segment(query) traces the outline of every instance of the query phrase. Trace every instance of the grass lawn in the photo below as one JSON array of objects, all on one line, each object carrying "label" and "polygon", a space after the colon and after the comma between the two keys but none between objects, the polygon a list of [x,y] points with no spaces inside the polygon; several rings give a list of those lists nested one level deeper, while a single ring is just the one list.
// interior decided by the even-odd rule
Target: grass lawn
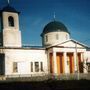
[{"label": "grass lawn", "polygon": [[48,81],[34,82],[0,82],[0,90],[6,89],[9,90],[14,90],[12,89],[16,90],[20,89],[21,90],[90,90],[90,80],[78,80],[80,81],[76,80],[69,80],[67,81],[63,80],[65,81],[61,81],[57,80],[59,81],[53,80],[46,80]]}]

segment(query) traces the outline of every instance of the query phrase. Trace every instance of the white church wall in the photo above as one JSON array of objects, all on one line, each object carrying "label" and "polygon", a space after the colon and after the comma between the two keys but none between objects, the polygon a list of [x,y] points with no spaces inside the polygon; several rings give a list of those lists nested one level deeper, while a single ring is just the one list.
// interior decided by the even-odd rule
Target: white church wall
[{"label": "white church wall", "polygon": [[4,35],[3,40],[4,41],[3,44],[6,48],[7,47],[21,47],[22,46],[21,41],[21,31],[13,30],[4,30],[3,33],[3,37]]},{"label": "white church wall", "polygon": [[[5,75],[21,75],[25,74],[23,75],[27,74],[25,75],[32,74],[38,74],[36,75],[43,73],[41,74],[48,73],[47,58],[47,54],[46,56],[45,50],[36,50],[30,49],[32,50],[28,49],[6,49],[5,52]],[[17,62],[18,68],[17,66],[18,70],[17,72],[13,72],[13,63],[16,62]],[[35,62],[39,62],[39,70],[37,73],[35,70]],[[33,62],[33,72],[31,72],[31,62]],[[41,71],[41,63],[40,65],[41,61],[43,64],[43,71]]]},{"label": "white church wall", "polygon": [[[60,43],[64,41],[69,39],[70,37],[68,33],[64,32],[50,32],[44,35],[44,42],[43,40],[45,46],[46,45],[52,45],[58,43]],[[48,40],[46,40],[46,35],[47,37]]]}]

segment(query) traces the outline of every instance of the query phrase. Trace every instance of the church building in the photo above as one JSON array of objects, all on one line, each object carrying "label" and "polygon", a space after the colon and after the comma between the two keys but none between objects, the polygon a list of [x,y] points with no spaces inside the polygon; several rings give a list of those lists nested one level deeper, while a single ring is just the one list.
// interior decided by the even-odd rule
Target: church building
[{"label": "church building", "polygon": [[59,21],[53,20],[46,25],[41,33],[42,42],[42,46],[40,47],[31,47],[33,46],[26,47],[22,45],[22,41],[21,32],[19,28],[19,19],[20,13],[14,8],[9,5],[6,6],[0,10],[0,77],[1,75],[6,76],[20,76],[18,75],[25,76],[29,76],[29,78],[32,74],[32,76],[49,75],[49,74],[53,75],[57,75],[59,76],[65,74],[73,74],[77,72],[80,73],[89,73],[90,69],[90,48],[86,45],[73,39],[71,39],[69,30],[67,28],[63,23]]}]

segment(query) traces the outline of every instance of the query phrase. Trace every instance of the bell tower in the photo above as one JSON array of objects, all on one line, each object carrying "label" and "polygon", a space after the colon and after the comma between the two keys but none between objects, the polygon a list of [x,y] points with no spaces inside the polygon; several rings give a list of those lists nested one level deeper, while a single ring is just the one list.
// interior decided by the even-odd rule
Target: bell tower
[{"label": "bell tower", "polygon": [[1,24],[1,33],[0,31],[1,37],[0,38],[1,38],[0,42],[3,47],[21,47],[22,46],[21,41],[21,31],[19,29],[19,13],[20,12],[16,11],[16,9],[12,7],[8,4],[7,6],[3,8],[0,12]]}]

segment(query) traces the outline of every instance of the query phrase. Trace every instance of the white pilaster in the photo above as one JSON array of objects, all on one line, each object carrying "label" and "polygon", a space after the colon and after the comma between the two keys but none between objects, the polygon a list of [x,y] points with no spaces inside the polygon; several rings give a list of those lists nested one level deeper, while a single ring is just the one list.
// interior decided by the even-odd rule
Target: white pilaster
[{"label": "white pilaster", "polygon": [[74,53],[74,72],[78,71],[77,70],[77,56],[75,52]]},{"label": "white pilaster", "polygon": [[53,56],[54,68],[54,74],[57,74],[57,67],[56,56],[56,52],[53,52]]},{"label": "white pilaster", "polygon": [[41,72],[41,62],[39,62],[39,72]]},{"label": "white pilaster", "polygon": [[65,73],[68,73],[67,70],[68,72],[67,67],[67,59],[66,52],[64,52],[64,61]]}]

